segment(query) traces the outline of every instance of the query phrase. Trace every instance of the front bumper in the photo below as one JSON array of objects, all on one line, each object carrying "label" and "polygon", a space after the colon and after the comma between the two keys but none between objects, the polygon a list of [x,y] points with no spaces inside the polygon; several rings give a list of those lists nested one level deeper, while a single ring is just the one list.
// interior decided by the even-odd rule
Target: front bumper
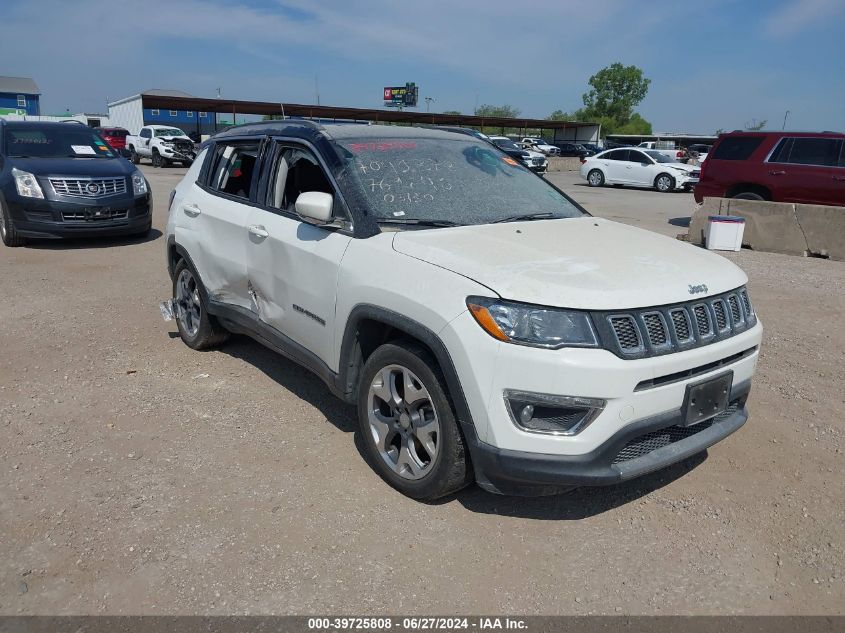
[{"label": "front bumper", "polygon": [[725,197],[725,189],[711,182],[698,182],[694,188],[694,198],[697,203],[703,203],[704,197]]},{"label": "front bumper", "polygon": [[[502,449],[481,443],[475,444],[472,456],[477,481],[482,488],[495,493],[517,495],[536,494],[579,486],[601,486],[619,483],[662,469],[703,451],[739,429],[746,422],[748,415],[745,405],[750,389],[750,381],[731,388],[731,407],[724,413],[709,421],[705,421],[691,427],[679,426],[683,419],[680,409],[644,419],[624,427],[602,444],[589,453],[578,455],[549,455]],[[646,450],[653,445],[654,450]]]},{"label": "front bumper", "polygon": [[192,162],[196,158],[196,153],[192,150],[179,151],[175,148],[171,148],[162,146],[160,148],[162,156],[168,160]]},{"label": "front bumper", "polygon": [[139,233],[150,227],[152,216],[152,199],[150,193],[137,197],[120,197],[100,199],[80,199],[74,202],[45,199],[33,199],[25,198],[7,199],[7,205],[17,233],[23,237],[52,239],[70,237],[89,237],[126,235]]}]

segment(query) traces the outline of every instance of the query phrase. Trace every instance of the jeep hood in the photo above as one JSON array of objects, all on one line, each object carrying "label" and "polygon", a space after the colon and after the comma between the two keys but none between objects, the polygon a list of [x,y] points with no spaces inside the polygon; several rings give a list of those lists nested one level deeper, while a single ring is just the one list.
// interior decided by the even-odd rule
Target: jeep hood
[{"label": "jeep hood", "polygon": [[[598,218],[583,218],[537,221],[397,232],[392,245],[397,252],[449,270],[476,281],[506,299],[542,305],[597,310],[631,309],[681,302],[734,289],[747,282],[747,276],[727,259],[692,245],[648,231]],[[690,286],[707,286],[707,292],[690,294]]]}]

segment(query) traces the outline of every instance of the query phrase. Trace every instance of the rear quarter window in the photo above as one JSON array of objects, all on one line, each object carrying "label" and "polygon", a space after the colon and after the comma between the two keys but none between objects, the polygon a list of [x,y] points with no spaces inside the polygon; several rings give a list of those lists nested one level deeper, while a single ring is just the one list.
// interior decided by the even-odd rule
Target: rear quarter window
[{"label": "rear quarter window", "polygon": [[764,136],[736,136],[724,138],[715,149],[710,158],[721,160],[747,160],[761,144],[764,139]]}]

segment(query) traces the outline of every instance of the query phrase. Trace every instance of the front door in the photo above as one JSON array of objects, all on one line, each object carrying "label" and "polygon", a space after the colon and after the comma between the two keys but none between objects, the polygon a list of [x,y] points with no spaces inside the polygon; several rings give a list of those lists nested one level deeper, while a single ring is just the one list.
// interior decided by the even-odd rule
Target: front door
[{"label": "front door", "polygon": [[334,344],[334,326],[337,280],[340,263],[351,237],[335,228],[324,228],[303,222],[295,212],[295,202],[298,195],[308,191],[330,192],[335,198],[335,214],[340,222],[345,216],[338,194],[314,153],[304,147],[280,143],[274,149],[267,190],[261,194],[261,205],[253,208],[247,221],[247,269],[253,306],[260,320],[285,336],[315,353],[329,365]]}]

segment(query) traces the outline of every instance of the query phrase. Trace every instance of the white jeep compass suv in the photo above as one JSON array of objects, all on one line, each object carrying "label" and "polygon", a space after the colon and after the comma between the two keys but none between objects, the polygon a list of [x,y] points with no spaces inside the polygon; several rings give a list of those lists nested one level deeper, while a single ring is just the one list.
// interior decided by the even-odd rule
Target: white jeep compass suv
[{"label": "white jeep compass suv", "polygon": [[744,273],[722,257],[654,233],[590,216],[566,195],[487,142],[466,135],[424,128],[352,125],[318,125],[305,121],[277,121],[236,126],[212,138],[172,195],[166,236],[167,260],[173,283],[172,309],[183,341],[195,350],[219,345],[230,332],[246,334],[317,373],[337,396],[356,406],[369,463],[388,483],[412,498],[435,499],[476,480],[485,490],[509,494],[535,494],[585,485],[611,484],[653,471],[702,451],[743,426],[762,330],[746,291]]}]

